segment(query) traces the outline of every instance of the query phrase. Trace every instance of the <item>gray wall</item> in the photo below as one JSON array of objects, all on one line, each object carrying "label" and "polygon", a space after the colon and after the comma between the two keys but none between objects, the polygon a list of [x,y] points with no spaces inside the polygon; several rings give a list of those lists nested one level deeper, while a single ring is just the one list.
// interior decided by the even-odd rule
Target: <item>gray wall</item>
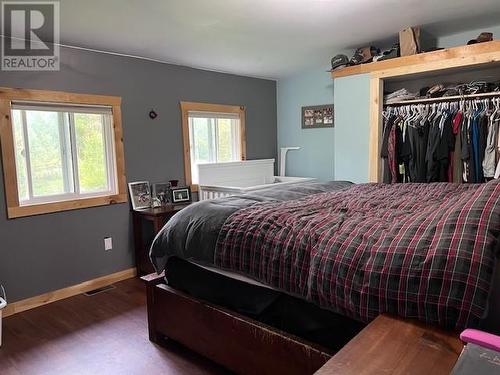
[{"label": "gray wall", "polygon": [[[249,159],[262,158],[276,158],[277,133],[276,118],[276,82],[213,72],[81,50],[61,48],[61,72],[0,72],[0,86],[53,90],[121,96],[127,179],[159,182],[174,178],[183,180],[182,140],[179,101],[195,101],[246,106],[247,155]],[[0,283],[4,284],[10,301],[23,299],[131,267],[134,263],[130,213],[128,204],[93,208],[7,220],[2,175],[0,185]],[[112,235],[114,248],[109,252],[104,252],[103,239]],[[160,114],[155,121],[149,119],[148,113],[152,107]]]}]

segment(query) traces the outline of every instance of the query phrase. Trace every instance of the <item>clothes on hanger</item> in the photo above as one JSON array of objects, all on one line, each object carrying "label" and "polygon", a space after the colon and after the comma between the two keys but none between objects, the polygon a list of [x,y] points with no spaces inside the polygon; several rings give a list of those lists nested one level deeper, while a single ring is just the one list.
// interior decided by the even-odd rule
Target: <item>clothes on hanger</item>
[{"label": "clothes on hanger", "polygon": [[457,183],[462,183],[463,166],[461,158],[461,151],[462,145],[460,133],[463,121],[463,112],[459,109],[453,118],[453,136],[455,139],[455,144],[451,153],[450,161],[451,165],[449,169],[449,175],[448,180]]},{"label": "clothes on hanger", "polygon": [[[497,166],[495,171],[494,178],[496,179],[500,178],[500,125],[498,121],[497,122],[497,130],[498,134],[497,149],[496,156]],[[497,106],[496,113],[500,112],[500,108],[499,110]],[[500,103],[500,98],[496,100],[498,101],[499,105]]]},{"label": "clothes on hanger", "polygon": [[474,175],[472,178],[474,182],[479,182],[481,178],[482,174],[480,170],[481,167],[479,159],[480,157],[480,144],[479,139],[480,135],[479,133],[480,111],[475,111],[472,121],[472,126],[471,130],[472,134],[471,138],[472,142],[472,150],[473,154],[472,156],[472,160],[474,164]]},{"label": "clothes on hanger", "polygon": [[441,142],[441,128],[444,127],[444,115],[439,115],[434,118],[429,133],[426,155],[426,163],[427,167],[426,182],[435,182],[440,181],[440,174],[441,168],[447,167],[447,162],[443,158],[443,153],[446,154],[446,150],[444,150],[444,143]]},{"label": "clothes on hanger", "polygon": [[488,123],[487,138],[486,142],[485,155],[482,163],[485,178],[493,178],[495,174],[495,168],[497,161],[497,154],[500,154],[497,150],[497,145],[500,140],[499,130],[500,122],[500,116],[496,117],[495,111],[490,116]]},{"label": "clothes on hanger", "polygon": [[410,180],[412,182],[426,182],[427,169],[426,164],[426,155],[430,124],[426,118],[422,123],[418,123],[408,128],[409,141],[410,145],[410,152],[411,152],[409,164]]},{"label": "clothes on hanger", "polygon": [[396,117],[391,116],[385,123],[383,134],[383,139],[381,149],[381,156],[384,160],[383,165],[383,181],[389,183],[393,183],[397,182],[396,177],[395,150],[395,133],[392,131],[395,120],[396,122]]},{"label": "clothes on hanger", "polygon": [[409,182],[430,182],[481,183],[495,177],[500,171],[500,98],[491,98],[487,99],[472,99],[425,104],[387,105],[383,112],[384,123],[381,156],[383,160],[383,179],[384,183]]}]

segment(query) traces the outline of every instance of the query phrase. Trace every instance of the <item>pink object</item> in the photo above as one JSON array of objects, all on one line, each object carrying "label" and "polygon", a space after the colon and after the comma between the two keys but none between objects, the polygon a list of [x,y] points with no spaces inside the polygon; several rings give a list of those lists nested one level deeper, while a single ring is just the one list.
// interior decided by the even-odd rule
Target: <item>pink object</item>
[{"label": "pink object", "polygon": [[496,351],[500,351],[500,336],[495,335],[485,332],[473,329],[466,329],[460,334],[460,338],[463,342],[476,344],[482,347],[490,349]]}]

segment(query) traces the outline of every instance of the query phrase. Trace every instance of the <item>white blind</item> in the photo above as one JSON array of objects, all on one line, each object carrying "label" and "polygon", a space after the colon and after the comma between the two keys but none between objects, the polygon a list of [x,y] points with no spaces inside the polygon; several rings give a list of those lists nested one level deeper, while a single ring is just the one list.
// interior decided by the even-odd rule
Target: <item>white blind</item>
[{"label": "white blind", "polygon": [[112,114],[112,107],[110,106],[89,105],[67,104],[62,103],[38,102],[29,102],[13,101],[11,107],[15,110],[41,111],[52,112],[60,112],[83,113],[99,114],[110,115]]},{"label": "white blind", "polygon": [[234,119],[236,120],[240,119],[240,115],[237,113],[227,113],[217,112],[197,111],[188,111],[188,117],[193,118],[207,118],[228,119]]}]

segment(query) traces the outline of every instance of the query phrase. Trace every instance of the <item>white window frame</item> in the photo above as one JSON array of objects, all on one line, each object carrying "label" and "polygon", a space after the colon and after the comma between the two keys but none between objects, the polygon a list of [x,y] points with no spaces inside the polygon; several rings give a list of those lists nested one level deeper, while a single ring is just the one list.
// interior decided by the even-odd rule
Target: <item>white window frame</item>
[{"label": "white window frame", "polygon": [[241,145],[239,133],[240,123],[239,125],[240,119],[235,117],[228,113],[226,118],[224,114],[220,114],[216,117],[212,117],[213,115],[207,112],[205,117],[199,116],[203,113],[200,112],[198,116],[193,116],[189,115],[189,129],[191,156],[193,158],[196,139],[193,130],[193,126],[192,119],[196,117],[199,118],[205,118],[211,120],[208,126],[208,132],[209,140],[208,144],[209,148],[209,162],[213,163],[217,162],[219,154],[219,149],[218,145],[219,133],[218,120],[222,119],[226,119],[238,121],[236,126],[231,126],[231,138],[232,142],[231,147],[231,151],[232,155],[239,155],[238,159],[232,160],[235,161],[241,160]]},{"label": "white window frame", "polygon": [[235,121],[235,126],[231,126],[231,154],[234,158],[230,161],[241,161],[241,144],[239,135],[240,123],[240,117],[232,113],[216,113],[195,111],[188,112],[190,150],[191,172],[191,180],[193,183],[197,183],[195,176],[196,174],[194,170],[198,164],[194,162],[196,154],[196,138],[194,130],[194,119],[197,118],[208,120],[208,151],[209,157],[207,163],[214,163],[218,162],[219,156],[219,120],[226,120]]},{"label": "white window frame", "polygon": [[[22,103],[12,102],[11,111],[19,110],[21,114],[21,124],[23,131],[23,136],[27,178],[28,199],[24,200],[19,197],[19,206],[24,206],[73,200],[112,195],[117,193],[116,161],[114,139],[112,132],[113,125],[111,108],[107,108],[103,113],[102,107],[92,106],[87,106],[79,108],[74,106],[54,105],[48,105],[40,106],[35,103]],[[58,113],[59,137],[59,145],[61,152],[62,169],[65,193],[37,196],[33,195],[33,187],[28,128],[26,116],[26,111],[42,111]],[[101,116],[103,128],[104,150],[106,163],[107,185],[108,189],[92,192],[84,193],[80,191],[75,122],[75,114],[83,113],[96,114]]]},{"label": "white window frame", "polygon": [[209,116],[217,115],[224,119],[224,115],[239,119],[239,126],[236,132],[233,136],[233,142],[240,144],[238,145],[233,145],[233,149],[239,150],[239,160],[246,160],[246,146],[245,117],[246,111],[244,106],[216,104],[192,102],[180,102],[181,111],[184,153],[184,168],[186,185],[190,186],[192,191],[198,191],[198,185],[193,183],[192,178],[192,168],[191,164],[192,150],[192,142],[190,134],[190,112],[200,114],[205,113]]}]

